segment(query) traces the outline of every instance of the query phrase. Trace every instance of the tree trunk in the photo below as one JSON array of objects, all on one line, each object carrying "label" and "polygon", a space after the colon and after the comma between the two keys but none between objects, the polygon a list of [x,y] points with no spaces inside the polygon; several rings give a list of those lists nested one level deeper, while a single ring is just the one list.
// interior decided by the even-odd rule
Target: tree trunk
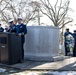
[{"label": "tree trunk", "polygon": [[40,27],[40,19],[39,8],[38,11],[38,24]]}]

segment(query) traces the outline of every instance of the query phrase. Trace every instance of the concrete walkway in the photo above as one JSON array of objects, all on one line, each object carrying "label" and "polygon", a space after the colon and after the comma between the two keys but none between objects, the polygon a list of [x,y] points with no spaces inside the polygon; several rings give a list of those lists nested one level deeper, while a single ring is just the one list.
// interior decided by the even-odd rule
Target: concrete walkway
[{"label": "concrete walkway", "polygon": [[[76,57],[65,57],[64,59],[60,61],[50,62],[42,62],[32,61],[28,61],[26,60],[22,63],[20,63],[12,65],[4,65],[6,66],[15,68],[23,70],[45,70],[50,71],[48,70],[57,71],[73,71],[71,70],[75,71],[76,69]],[[2,65],[1,63],[0,65]]]}]

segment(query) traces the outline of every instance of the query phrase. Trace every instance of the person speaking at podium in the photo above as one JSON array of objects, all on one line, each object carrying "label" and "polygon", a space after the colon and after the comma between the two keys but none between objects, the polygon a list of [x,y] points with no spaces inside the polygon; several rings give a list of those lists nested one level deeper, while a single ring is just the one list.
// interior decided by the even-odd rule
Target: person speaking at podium
[{"label": "person speaking at podium", "polygon": [[8,21],[10,26],[9,27],[7,32],[14,33],[18,32],[17,31],[17,26],[15,24],[13,19],[11,19]]},{"label": "person speaking at podium", "polygon": [[22,48],[22,58],[21,62],[25,61],[24,60],[24,51],[23,47],[25,40],[25,34],[27,34],[27,29],[25,24],[23,24],[23,22],[22,18],[18,18],[17,20],[18,24],[17,26],[18,30],[17,28],[17,33],[20,37],[21,36]]}]

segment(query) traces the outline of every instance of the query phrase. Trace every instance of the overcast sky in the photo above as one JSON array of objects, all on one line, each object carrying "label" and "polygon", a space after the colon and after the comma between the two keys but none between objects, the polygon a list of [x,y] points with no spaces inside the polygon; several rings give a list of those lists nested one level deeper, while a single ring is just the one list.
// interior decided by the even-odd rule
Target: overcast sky
[{"label": "overcast sky", "polygon": [[71,0],[70,3],[70,7],[75,11],[72,13],[71,14],[74,19],[74,20],[76,24],[76,0]]},{"label": "overcast sky", "polygon": [[[73,25],[76,24],[76,0],[70,0],[70,8],[74,9],[72,10],[74,11],[69,12],[70,17],[74,19],[74,22],[72,23]],[[45,18],[41,18],[41,22],[45,22],[45,24],[49,23],[51,21],[47,18],[46,20],[46,16]],[[70,27],[72,26],[67,27],[71,29],[71,31],[72,31],[76,29],[76,26],[74,26]],[[51,4],[53,4],[54,5],[56,1],[57,0],[50,0]],[[20,0],[14,0],[16,2]],[[32,1],[36,1],[35,0],[32,0]],[[36,0],[37,1],[38,1],[40,0]],[[62,0],[65,1],[67,0]]]},{"label": "overcast sky", "polygon": [[[73,19],[74,17],[74,24],[76,21],[76,0],[70,0],[70,8],[74,9],[73,10],[73,11],[69,13],[71,14],[69,14]],[[57,0],[50,0],[51,4],[54,5],[56,1]],[[16,2],[21,1],[19,0],[13,0]],[[34,1],[40,1],[38,0],[31,0]],[[67,0],[62,0],[65,1]]]},{"label": "overcast sky", "polygon": [[[68,26],[68,25],[65,27],[70,28],[70,30],[72,33],[74,29],[75,31],[76,27],[75,25],[76,23],[76,0],[70,0],[70,6],[69,7],[74,10],[70,12],[69,10],[69,13],[70,17],[74,19],[74,20],[72,24],[74,26]],[[56,0],[49,0],[54,2],[52,4],[54,3],[55,5]],[[49,22],[48,21],[50,20],[47,19],[48,24]],[[62,0],[65,1],[67,0]],[[46,18],[45,17],[45,19],[46,19]]]},{"label": "overcast sky", "polygon": [[76,21],[76,0],[70,0],[70,8],[74,9],[72,10],[74,11],[70,13],[70,15],[74,20],[72,24],[74,26],[67,26],[67,28],[70,28],[70,31],[73,32],[73,30],[76,30],[76,25],[75,27]]}]

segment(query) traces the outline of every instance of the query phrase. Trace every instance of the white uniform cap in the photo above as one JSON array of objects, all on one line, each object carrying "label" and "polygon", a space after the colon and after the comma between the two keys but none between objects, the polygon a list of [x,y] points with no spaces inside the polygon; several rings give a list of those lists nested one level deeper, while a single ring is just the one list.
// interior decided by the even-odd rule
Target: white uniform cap
[{"label": "white uniform cap", "polygon": [[10,19],[8,22],[10,23],[14,21],[14,19]]},{"label": "white uniform cap", "polygon": [[22,20],[22,18],[20,17],[18,17],[17,20]]}]

